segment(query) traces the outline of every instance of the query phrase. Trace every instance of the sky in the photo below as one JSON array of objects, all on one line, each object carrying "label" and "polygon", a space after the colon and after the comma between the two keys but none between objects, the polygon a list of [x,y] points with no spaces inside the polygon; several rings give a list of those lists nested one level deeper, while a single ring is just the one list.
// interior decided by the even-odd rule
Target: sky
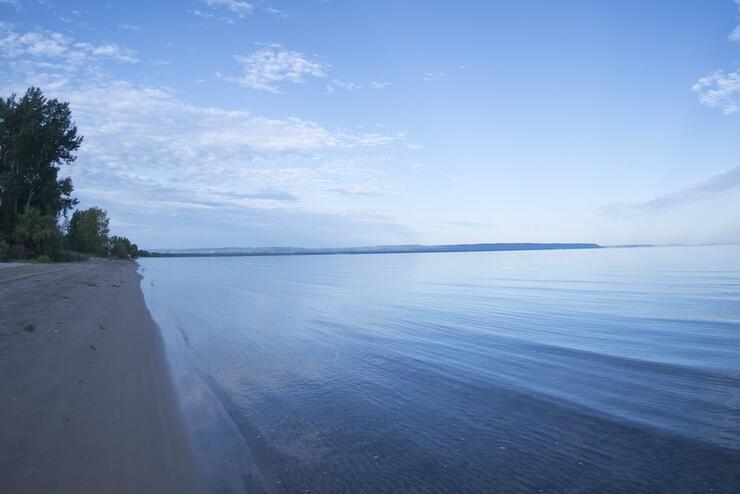
[{"label": "sky", "polygon": [[495,1],[214,0],[124,1],[0,0],[0,95],[21,94],[33,84],[50,96],[68,101],[84,140],[77,162],[63,170],[73,178],[80,207],[101,206],[110,213],[112,234],[124,235],[146,248],[301,246],[305,247],[496,242],[597,242],[603,244],[740,243],[740,5],[731,0]]}]

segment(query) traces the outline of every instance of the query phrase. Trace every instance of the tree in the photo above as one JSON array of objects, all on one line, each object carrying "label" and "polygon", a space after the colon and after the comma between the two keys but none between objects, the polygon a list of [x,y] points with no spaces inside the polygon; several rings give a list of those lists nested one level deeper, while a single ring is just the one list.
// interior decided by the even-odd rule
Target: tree
[{"label": "tree", "polygon": [[92,253],[102,256],[107,256],[109,251],[109,219],[106,211],[100,208],[94,207],[83,210],[79,210],[75,211],[69,223],[68,232],[68,237],[70,245],[74,250],[87,253]]},{"label": "tree", "polygon": [[32,207],[26,210],[19,218],[14,234],[14,239],[18,244],[22,244],[26,250],[32,257],[41,255],[46,256],[52,260],[58,260],[60,256],[63,237],[55,218],[50,215],[42,215],[36,208]]},{"label": "tree", "polygon": [[[58,222],[62,214],[67,221],[69,213],[79,202],[72,197],[73,185],[69,177],[60,178],[61,166],[72,164],[76,159],[75,153],[83,142],[72,119],[68,103],[46,98],[38,87],[30,87],[20,99],[14,94],[7,98],[0,98],[0,258],[37,257],[55,260],[78,260],[81,256],[62,250],[63,238]],[[146,254],[124,237],[114,237],[112,246],[109,237],[109,221],[106,211],[95,207],[84,210],[75,211],[66,228],[69,248],[108,257],[113,246],[113,254],[120,257],[131,258]]]},{"label": "tree", "polygon": [[78,202],[71,196],[73,188],[71,178],[59,178],[60,166],[74,162],[76,158],[75,153],[83,141],[72,121],[69,105],[54,99],[47,99],[39,88],[30,87],[22,98],[18,99],[15,94],[6,99],[0,98],[0,237],[14,238],[15,229],[21,215],[31,208],[35,208],[41,216],[50,216],[55,219],[61,214],[65,215]]},{"label": "tree", "polygon": [[140,253],[137,245],[130,242],[126,237],[118,236],[113,236],[110,240],[110,256],[122,259],[133,259],[139,257]]}]

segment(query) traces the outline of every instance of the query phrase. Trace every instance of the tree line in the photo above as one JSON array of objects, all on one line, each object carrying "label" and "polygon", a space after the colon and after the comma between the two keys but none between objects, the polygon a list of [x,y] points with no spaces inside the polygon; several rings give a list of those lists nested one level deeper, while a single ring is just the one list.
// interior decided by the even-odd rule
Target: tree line
[{"label": "tree line", "polygon": [[72,165],[83,139],[73,121],[68,103],[46,98],[38,87],[30,87],[20,99],[14,94],[7,98],[0,98],[0,259],[34,259],[42,261],[59,261],[82,260],[87,255],[128,259],[148,254],[124,237],[110,236],[108,212],[100,208],[76,209],[79,201],[72,196],[73,185],[70,177],[60,177],[61,167]]}]

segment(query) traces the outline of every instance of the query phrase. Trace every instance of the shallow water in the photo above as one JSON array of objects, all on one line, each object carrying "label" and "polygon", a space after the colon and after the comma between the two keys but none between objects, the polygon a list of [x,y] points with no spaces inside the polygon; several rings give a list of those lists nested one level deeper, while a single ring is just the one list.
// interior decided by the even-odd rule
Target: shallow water
[{"label": "shallow water", "polygon": [[143,259],[141,263],[146,301],[161,328],[186,417],[211,492],[740,492],[740,246],[714,246],[563,251],[217,258]]}]

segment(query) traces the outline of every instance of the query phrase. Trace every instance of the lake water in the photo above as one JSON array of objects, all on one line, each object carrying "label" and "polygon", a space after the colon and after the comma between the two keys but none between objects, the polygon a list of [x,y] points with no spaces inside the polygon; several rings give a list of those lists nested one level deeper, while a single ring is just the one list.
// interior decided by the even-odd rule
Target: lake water
[{"label": "lake water", "polygon": [[562,251],[216,258],[141,259],[146,301],[161,328],[186,419],[210,492],[740,492],[740,246],[713,246]]}]

